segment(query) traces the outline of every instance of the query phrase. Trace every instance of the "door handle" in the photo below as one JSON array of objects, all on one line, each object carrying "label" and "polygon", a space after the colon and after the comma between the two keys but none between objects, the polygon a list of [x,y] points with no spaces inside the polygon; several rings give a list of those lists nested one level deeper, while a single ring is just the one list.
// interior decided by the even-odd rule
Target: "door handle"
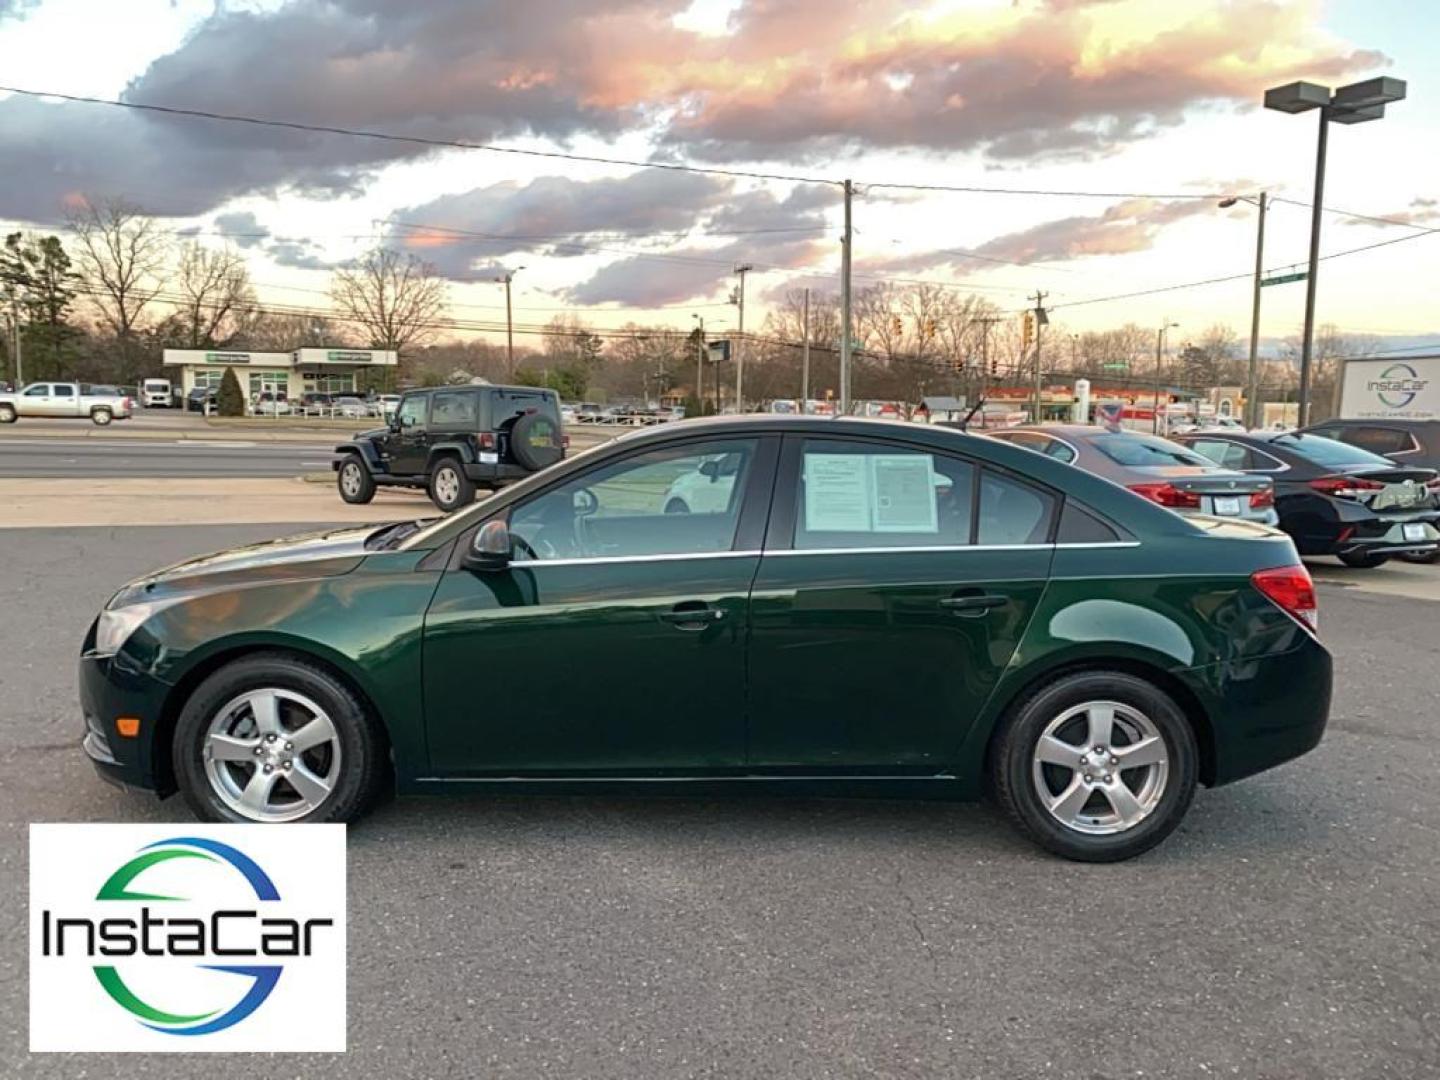
[{"label": "door handle", "polygon": [[992,609],[1003,606],[1009,602],[1006,596],[994,594],[969,593],[945,598],[939,601],[940,606],[949,609],[956,614],[969,617],[979,616]]},{"label": "door handle", "polygon": [[658,617],[663,622],[672,624],[678,629],[690,631],[701,630],[707,625],[721,621],[725,616],[724,609],[713,607],[702,601],[686,601],[677,604],[669,611],[660,613]]}]

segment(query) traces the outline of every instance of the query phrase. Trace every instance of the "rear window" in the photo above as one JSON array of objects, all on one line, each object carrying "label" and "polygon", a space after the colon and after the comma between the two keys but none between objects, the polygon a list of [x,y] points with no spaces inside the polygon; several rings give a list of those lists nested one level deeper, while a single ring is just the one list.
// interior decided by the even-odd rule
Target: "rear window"
[{"label": "rear window", "polygon": [[506,390],[496,391],[491,397],[491,407],[490,427],[498,428],[514,417],[530,411],[539,412],[559,421],[558,398],[553,392],[538,390],[531,392],[520,390]]},{"label": "rear window", "polygon": [[1383,466],[1393,466],[1393,462],[1381,456],[1355,446],[1317,435],[1283,434],[1271,440],[1272,444],[1296,454],[1310,462],[1324,466],[1378,465]]},{"label": "rear window", "polygon": [[1188,466],[1215,467],[1213,462],[1174,442],[1155,436],[1121,432],[1096,435],[1090,439],[1091,444],[1112,461],[1127,467]]}]

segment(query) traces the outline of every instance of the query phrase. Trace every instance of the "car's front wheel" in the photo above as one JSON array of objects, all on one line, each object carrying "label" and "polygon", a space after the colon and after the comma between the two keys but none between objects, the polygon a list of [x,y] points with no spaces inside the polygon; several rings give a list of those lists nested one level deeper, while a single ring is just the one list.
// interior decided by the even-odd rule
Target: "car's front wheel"
[{"label": "car's front wheel", "polygon": [[430,476],[429,489],[431,500],[441,510],[448,513],[472,502],[475,496],[475,485],[465,474],[459,462],[452,458],[444,458],[435,465]]},{"label": "car's front wheel", "polygon": [[367,504],[373,500],[376,490],[376,485],[368,468],[357,454],[352,454],[344,459],[337,474],[337,485],[342,501],[351,504]]},{"label": "car's front wheel", "polygon": [[1440,549],[1436,549],[1428,552],[1412,552],[1402,553],[1398,556],[1404,561],[1421,564],[1434,564],[1440,561]]},{"label": "car's front wheel", "polygon": [[1121,672],[1080,672],[1056,680],[1018,704],[1004,723],[991,757],[991,781],[999,802],[1012,819],[1037,843],[1056,854],[1079,861],[1112,862],[1138,855],[1162,841],[1181,821],[1192,799],[1198,772],[1198,750],[1191,726],[1173,699],[1149,681]]},{"label": "car's front wheel", "polygon": [[382,788],[386,770],[383,737],[352,690],[326,669],[291,655],[265,652],[229,663],[205,679],[186,702],[177,724],[172,749],[173,766],[181,792],[193,812],[203,820],[259,823],[346,822],[366,811]]}]

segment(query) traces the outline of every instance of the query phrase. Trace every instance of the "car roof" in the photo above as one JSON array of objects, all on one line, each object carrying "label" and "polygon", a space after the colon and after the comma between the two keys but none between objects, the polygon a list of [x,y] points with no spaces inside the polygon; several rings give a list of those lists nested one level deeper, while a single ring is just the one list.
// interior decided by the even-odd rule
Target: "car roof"
[{"label": "car roof", "polygon": [[1098,425],[1070,424],[1058,424],[1021,425],[984,432],[988,434],[1001,434],[1014,431],[1044,434],[1073,438],[1085,438],[1116,435],[1149,436],[1154,433],[1127,429],[1112,430]]}]

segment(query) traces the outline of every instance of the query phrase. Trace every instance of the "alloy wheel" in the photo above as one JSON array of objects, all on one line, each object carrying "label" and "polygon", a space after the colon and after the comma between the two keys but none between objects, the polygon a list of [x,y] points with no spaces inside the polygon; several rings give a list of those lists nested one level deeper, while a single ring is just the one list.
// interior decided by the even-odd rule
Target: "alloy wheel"
[{"label": "alloy wheel", "polygon": [[354,497],[358,496],[361,488],[361,476],[359,466],[352,461],[344,466],[341,471],[341,487],[345,494]]},{"label": "alloy wheel", "polygon": [[327,714],[311,697],[283,688],[264,688],[247,692],[233,699],[217,711],[206,732],[202,750],[205,773],[215,795],[234,812],[250,820],[265,823],[293,821],[317,810],[329,797],[340,777],[341,749],[337,729]]},{"label": "alloy wheel", "polygon": [[452,468],[446,467],[436,471],[434,482],[435,497],[442,503],[448,506],[452,504],[458,499],[460,486],[458,477]]},{"label": "alloy wheel", "polygon": [[1089,835],[1112,835],[1129,831],[1152,814],[1165,792],[1170,763],[1167,745],[1156,724],[1137,708],[1117,701],[1088,701],[1066,709],[1047,724],[1036,743],[1032,760],[1033,781],[1041,801],[1051,816],[1065,828]]}]

